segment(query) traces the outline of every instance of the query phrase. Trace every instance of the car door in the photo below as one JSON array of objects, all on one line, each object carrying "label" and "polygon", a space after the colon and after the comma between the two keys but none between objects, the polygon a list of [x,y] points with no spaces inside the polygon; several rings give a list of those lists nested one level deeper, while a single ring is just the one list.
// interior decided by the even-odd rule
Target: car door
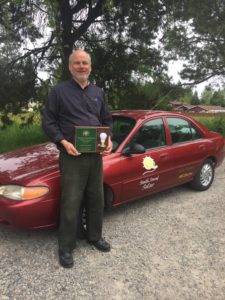
[{"label": "car door", "polygon": [[133,199],[139,198],[166,188],[166,186],[170,186],[171,174],[173,168],[170,157],[166,140],[165,130],[162,118],[157,118],[146,122],[139,129],[127,146],[134,144],[140,144],[146,148],[146,152],[142,154],[133,154],[130,156],[121,156],[122,188],[122,195],[121,199],[123,203]]},{"label": "car door", "polygon": [[190,181],[203,161],[205,157],[207,152],[207,148],[205,139],[201,136],[200,132],[188,121],[182,118],[176,117],[167,117],[167,121],[169,128],[172,143],[170,152],[171,158],[174,162],[174,173],[173,175],[179,185],[180,184]]}]

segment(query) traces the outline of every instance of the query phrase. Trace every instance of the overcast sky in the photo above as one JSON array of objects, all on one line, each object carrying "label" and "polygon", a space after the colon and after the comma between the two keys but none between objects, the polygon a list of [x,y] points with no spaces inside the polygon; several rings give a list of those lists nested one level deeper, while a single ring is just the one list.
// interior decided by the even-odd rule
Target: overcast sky
[{"label": "overcast sky", "polygon": [[[180,81],[182,82],[178,73],[182,70],[183,61],[171,61],[169,64],[169,69],[168,73],[173,79],[174,83],[178,83],[178,81]],[[208,83],[209,82],[203,82],[203,83],[196,85],[197,86],[193,89],[197,91],[199,96],[200,96],[205,87]]]},{"label": "overcast sky", "polygon": [[[205,88],[206,86],[210,84],[212,87],[212,88],[216,90],[220,88],[224,88],[224,82],[220,79],[215,77],[209,80],[195,86],[194,89],[195,90],[197,91],[199,96],[201,96],[201,94]],[[173,78],[173,82],[176,83],[179,81],[181,81],[182,82],[178,73],[182,70],[182,66],[183,62],[181,61],[171,61],[169,64],[169,69],[168,74]]]}]

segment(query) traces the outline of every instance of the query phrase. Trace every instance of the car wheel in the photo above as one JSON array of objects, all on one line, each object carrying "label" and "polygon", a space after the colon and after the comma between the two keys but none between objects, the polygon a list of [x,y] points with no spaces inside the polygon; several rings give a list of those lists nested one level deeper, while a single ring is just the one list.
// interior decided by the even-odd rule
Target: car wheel
[{"label": "car wheel", "polygon": [[208,159],[206,160],[205,160],[197,174],[195,176],[193,180],[190,185],[193,189],[201,191],[207,190],[211,185],[214,179],[214,165],[212,161],[213,160]]}]

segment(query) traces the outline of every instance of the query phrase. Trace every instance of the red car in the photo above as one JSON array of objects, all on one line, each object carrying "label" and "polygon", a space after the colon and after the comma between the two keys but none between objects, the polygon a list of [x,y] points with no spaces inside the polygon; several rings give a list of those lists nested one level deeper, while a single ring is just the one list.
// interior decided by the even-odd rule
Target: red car
[{"label": "red car", "polygon": [[[214,169],[222,163],[225,155],[225,139],[218,133],[209,131],[205,127],[189,117],[178,113],[154,111],[137,111],[113,111],[113,152],[108,156],[104,157],[104,176],[105,206],[109,208],[170,188],[189,182],[194,189],[203,191],[209,188],[214,178]],[[0,155],[0,224],[20,228],[32,229],[50,227],[57,225],[59,207],[60,189],[60,176],[58,166],[58,151],[52,143],[47,143]]]}]

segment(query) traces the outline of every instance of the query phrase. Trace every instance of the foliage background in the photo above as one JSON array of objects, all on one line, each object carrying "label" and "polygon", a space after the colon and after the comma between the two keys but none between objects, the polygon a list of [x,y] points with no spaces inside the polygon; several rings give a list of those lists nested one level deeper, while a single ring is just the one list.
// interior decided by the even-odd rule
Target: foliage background
[{"label": "foliage background", "polygon": [[[107,93],[111,109],[137,108],[142,109],[169,109],[168,102],[176,100],[183,103],[225,106],[225,91],[223,83],[218,87],[208,85],[200,97],[193,89],[197,83],[203,82],[211,78],[223,82],[225,71],[225,0],[210,1],[206,0],[181,0],[177,1],[165,0],[160,1],[150,0],[133,1],[129,0],[120,1],[112,0],[0,0],[0,121],[1,135],[9,135],[8,131],[15,131],[18,123],[21,130],[25,130],[25,126],[31,127],[32,122],[36,126],[35,118],[41,114],[45,101],[52,86],[70,77],[67,66],[69,55],[74,48],[83,48],[91,53],[93,71],[90,79],[103,88]],[[183,68],[180,73],[182,81],[175,84],[168,75],[168,62],[178,60],[183,61]],[[29,111],[31,103],[35,112],[23,116],[23,111]],[[30,129],[23,133],[24,140]],[[14,134],[19,137],[19,132]]]}]

